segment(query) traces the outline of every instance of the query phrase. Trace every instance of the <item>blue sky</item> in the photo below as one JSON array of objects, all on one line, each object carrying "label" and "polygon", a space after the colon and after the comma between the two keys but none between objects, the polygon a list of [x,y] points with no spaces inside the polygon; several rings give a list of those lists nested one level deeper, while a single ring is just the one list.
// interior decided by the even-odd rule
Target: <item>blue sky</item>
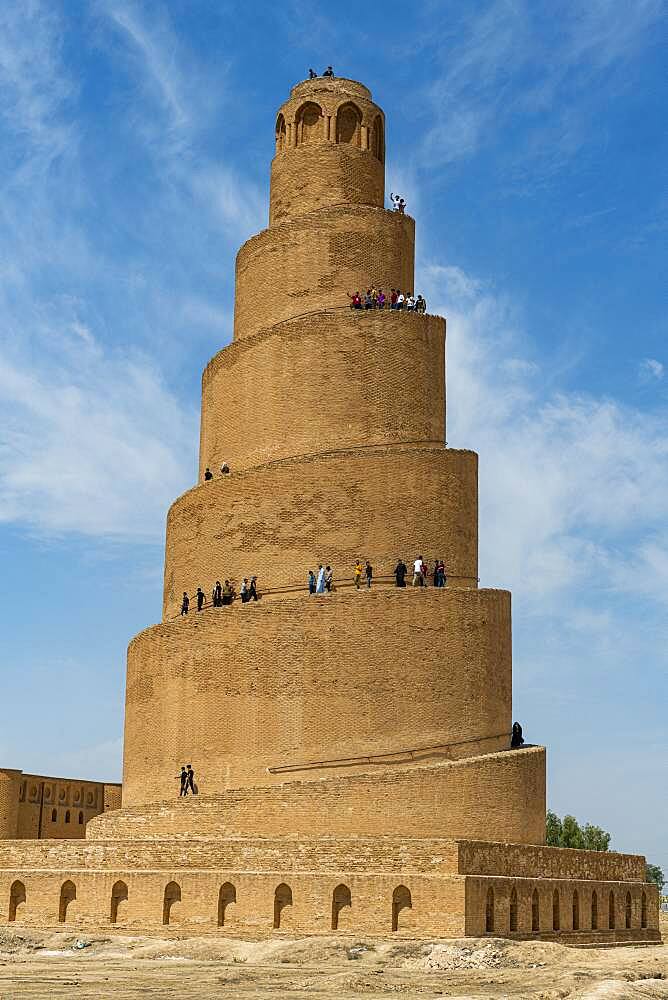
[{"label": "blue sky", "polygon": [[659,0],[410,4],[222,3],[205,0],[67,2],[29,0],[0,7],[0,553],[3,570],[0,763],[28,770],[119,778],[125,649],[129,637],[160,617],[165,509],[196,477],[200,370],[231,335],[234,257],[240,242],[265,225],[275,110],[312,64],[366,82],[387,114],[388,188],[403,193],[417,224],[417,281],[432,309],[448,316],[448,442],[481,453],[481,583],[513,589],[515,710],[529,740],[548,744],[550,805],[610,829],[616,849],[643,852],[666,868],[666,666],[668,590],[668,354],[666,350],[666,145],[665,15]]}]

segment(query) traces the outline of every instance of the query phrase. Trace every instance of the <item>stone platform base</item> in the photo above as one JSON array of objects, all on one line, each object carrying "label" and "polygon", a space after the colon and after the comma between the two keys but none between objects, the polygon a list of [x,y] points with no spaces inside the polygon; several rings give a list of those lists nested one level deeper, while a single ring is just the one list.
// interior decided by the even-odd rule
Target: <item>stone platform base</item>
[{"label": "stone platform base", "polygon": [[562,940],[568,944],[659,941],[657,886],[645,883],[644,859],[634,856],[458,840],[379,837],[321,838],[228,838],[182,840],[10,841],[0,842],[0,921],[39,927],[64,923],[79,929],[124,928],[134,931],[192,934],[280,932],[330,934],[332,930],[379,935],[397,933],[413,937],[495,936]]}]

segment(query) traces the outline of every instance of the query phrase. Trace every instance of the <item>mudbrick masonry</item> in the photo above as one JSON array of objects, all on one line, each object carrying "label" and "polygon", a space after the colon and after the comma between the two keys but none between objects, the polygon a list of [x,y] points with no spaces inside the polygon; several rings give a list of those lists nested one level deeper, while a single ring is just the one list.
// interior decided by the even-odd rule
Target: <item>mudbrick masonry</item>
[{"label": "mudbrick masonry", "polygon": [[[477,455],[445,447],[445,319],[403,310],[347,308],[346,293],[371,288],[414,290],[414,220],[384,207],[385,118],[366,87],[352,80],[319,78],[297,84],[276,119],[276,153],[272,163],[269,228],[248,240],[237,255],[234,341],[212,359],[203,373],[199,484],[175,501],[167,518],[163,621],[136,636],[128,650],[122,807],[112,787],[0,773],[0,920],[26,923],[223,933],[254,930],[544,937],[577,941],[658,940],[658,898],[641,857],[545,848],[545,749],[536,745],[511,749],[512,681],[510,594],[478,588]],[[212,608],[210,592],[216,580],[239,581],[256,573],[262,599]],[[410,587],[413,559],[446,560],[446,587]],[[305,575],[322,564],[334,569],[334,590],[309,595]],[[195,766],[200,794],[179,799],[177,774],[185,762]],[[351,575],[357,558],[372,562],[374,586],[355,589]],[[393,571],[399,556],[409,565],[408,587],[396,587]],[[209,601],[200,612],[192,598],[200,585]],[[189,614],[179,614],[184,590],[192,597]]]}]

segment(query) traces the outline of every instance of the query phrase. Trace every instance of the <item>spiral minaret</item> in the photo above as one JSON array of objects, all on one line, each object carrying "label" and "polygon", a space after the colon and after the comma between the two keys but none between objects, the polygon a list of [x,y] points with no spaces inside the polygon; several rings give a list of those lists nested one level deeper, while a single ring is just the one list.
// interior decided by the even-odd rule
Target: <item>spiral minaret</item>
[{"label": "spiral minaret", "polygon": [[[163,621],[134,638],[128,652],[122,806],[90,819],[84,841],[0,841],[0,921],[21,918],[43,923],[161,928],[173,922],[198,933],[280,930],[453,936],[566,937],[574,942],[658,940],[658,893],[646,883],[643,857],[545,847],[545,752],[541,746],[511,747],[511,595],[477,586],[477,457],[445,446],[445,320],[433,315],[346,308],[346,292],[375,286],[413,291],[414,221],[384,208],[385,120],[366,87],[351,80],[319,78],[298,84],[277,115],[268,228],[245,243],[237,257],[234,341],[210,361],[203,375],[199,484],[172,504],[167,523]],[[180,614],[181,595],[255,574],[262,599]],[[409,565],[418,556],[447,563],[448,587],[397,588],[391,573],[399,556]],[[0,793],[0,836],[14,826],[16,781],[9,772]],[[319,563],[333,567],[336,589],[331,594],[309,595],[305,578]],[[179,798],[179,766],[193,763],[200,795]],[[353,565],[361,557],[376,570],[371,590],[352,586]]]},{"label": "spiral minaret", "polygon": [[[234,340],[208,363],[203,378],[199,484],[172,504],[167,525],[163,624],[138,635],[129,649],[123,804],[137,805],[169,796],[175,770],[186,758],[197,766],[201,788],[208,793],[283,783],[286,777],[332,781],[373,768],[378,776],[409,768],[416,762],[470,759],[471,813],[479,781],[499,782],[496,793],[521,817],[522,839],[542,840],[544,797],[542,754],[508,753],[511,727],[511,634],[509,593],[477,588],[477,455],[445,446],[445,319],[403,311],[349,309],[345,293],[370,287],[414,291],[414,219],[384,208],[385,119],[366,87],[351,80],[320,78],[298,84],[278,113],[271,175],[270,226],[244,243],[237,255]],[[209,596],[215,580],[239,581],[256,573],[263,598],[256,604],[179,615],[182,593],[201,586]],[[400,556],[410,565],[417,555],[447,563],[447,589],[397,590],[391,573]],[[320,563],[333,566],[336,591],[325,597],[307,595],[306,573]],[[376,575],[373,590],[357,594],[351,583],[356,559],[370,559]],[[216,473],[212,481],[202,480],[207,466]]]}]

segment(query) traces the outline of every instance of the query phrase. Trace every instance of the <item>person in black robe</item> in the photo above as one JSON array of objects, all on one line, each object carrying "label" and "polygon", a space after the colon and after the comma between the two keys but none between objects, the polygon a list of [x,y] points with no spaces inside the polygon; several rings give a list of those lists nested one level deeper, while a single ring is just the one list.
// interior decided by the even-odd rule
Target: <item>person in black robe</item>
[{"label": "person in black robe", "polygon": [[222,607],[222,587],[220,581],[216,581],[212,596],[212,602],[214,607]]},{"label": "person in black robe", "polygon": [[511,748],[517,748],[522,746],[525,742],[522,733],[522,726],[518,722],[514,722],[512,727],[511,744]]},{"label": "person in black robe", "polygon": [[184,592],[183,595],[181,610],[181,615],[187,615],[189,610],[189,598],[187,592]]},{"label": "person in black robe", "polygon": [[405,577],[407,572],[407,568],[405,563],[400,558],[394,572],[396,580],[396,587],[405,587]]}]

